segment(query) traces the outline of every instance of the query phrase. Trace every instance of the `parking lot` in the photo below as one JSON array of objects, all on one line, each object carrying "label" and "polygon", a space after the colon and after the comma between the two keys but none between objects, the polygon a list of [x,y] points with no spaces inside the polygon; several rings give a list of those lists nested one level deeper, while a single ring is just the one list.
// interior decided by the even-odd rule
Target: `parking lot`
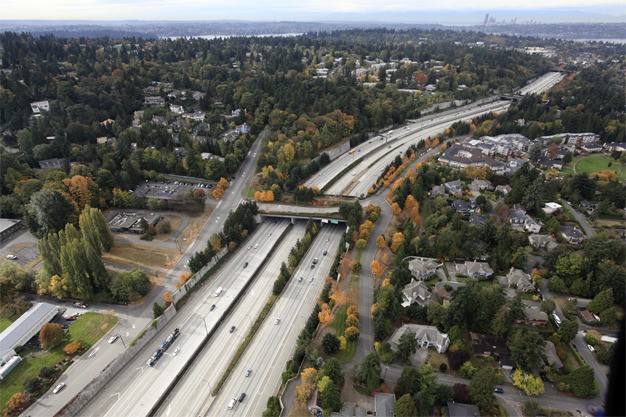
[{"label": "parking lot", "polygon": [[200,184],[190,184],[179,181],[147,181],[147,182],[138,186],[133,192],[137,195],[144,196],[148,198],[167,199],[167,200],[181,198],[189,189],[203,189],[206,196],[212,187],[212,185],[208,183]]}]

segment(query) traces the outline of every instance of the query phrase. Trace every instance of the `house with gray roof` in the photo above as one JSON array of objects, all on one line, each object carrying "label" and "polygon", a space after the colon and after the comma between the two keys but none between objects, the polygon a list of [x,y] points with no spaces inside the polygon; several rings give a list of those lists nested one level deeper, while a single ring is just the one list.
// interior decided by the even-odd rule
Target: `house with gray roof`
[{"label": "house with gray roof", "polygon": [[543,358],[545,363],[549,366],[554,369],[559,369],[563,367],[563,363],[558,356],[554,343],[548,340],[547,339],[543,349]]},{"label": "house with gray roof", "polygon": [[374,397],[375,405],[375,415],[378,417],[394,417],[395,394],[387,393],[377,392]]},{"label": "house with gray roof", "polygon": [[491,182],[487,180],[475,179],[470,183],[469,187],[470,191],[475,192],[485,191],[489,191],[493,190],[493,186]]},{"label": "house with gray roof", "polygon": [[462,403],[448,402],[446,409],[446,416],[451,417],[480,417],[480,412],[479,408],[475,405]]},{"label": "house with gray roof", "polygon": [[495,192],[498,192],[505,196],[508,195],[509,191],[510,193],[512,189],[509,185],[499,185],[495,187]]},{"label": "house with gray roof", "polygon": [[471,213],[469,220],[469,223],[473,225],[482,225],[488,221],[488,217],[475,213]]},{"label": "house with gray roof", "polygon": [[395,352],[397,350],[400,339],[403,335],[409,333],[415,335],[417,342],[419,348],[425,348],[432,347],[436,349],[438,353],[444,353],[447,349],[450,343],[448,335],[440,332],[435,326],[431,326],[415,324],[405,324],[394,332],[389,341],[391,347]]},{"label": "house with gray roof", "polygon": [[431,189],[430,196],[433,197],[440,195],[445,195],[446,190],[444,186],[442,185],[436,185]]},{"label": "house with gray roof", "polygon": [[486,279],[492,276],[494,272],[491,268],[487,262],[466,261],[463,263],[456,263],[455,266],[457,273],[464,276],[476,279]]},{"label": "house with gray roof", "polygon": [[563,225],[560,229],[561,236],[571,244],[578,244],[583,242],[585,238],[584,234],[577,228],[567,225]]},{"label": "house with gray roof", "polygon": [[436,272],[437,268],[441,265],[436,262],[436,259],[430,258],[419,257],[415,257],[408,262],[408,267],[415,279],[420,280],[426,280],[433,276]]},{"label": "house with gray roof", "polygon": [[531,280],[531,276],[523,271],[512,267],[509,272],[506,276],[500,276],[498,280],[501,285],[510,288],[515,288],[519,291],[524,292],[532,292],[536,290]]},{"label": "house with gray roof", "polygon": [[557,247],[558,244],[555,238],[549,235],[530,234],[528,238],[530,245],[536,248],[549,251]]},{"label": "house with gray roof", "polygon": [[458,193],[462,193],[463,189],[463,188],[462,184],[460,180],[453,180],[455,181],[450,181],[443,184],[443,185],[447,191],[449,193],[453,195]]},{"label": "house with gray roof", "polygon": [[402,289],[403,302],[400,304],[404,307],[407,307],[413,304],[418,304],[423,307],[427,306],[430,301],[432,294],[428,289],[424,281],[417,281],[413,280]]}]

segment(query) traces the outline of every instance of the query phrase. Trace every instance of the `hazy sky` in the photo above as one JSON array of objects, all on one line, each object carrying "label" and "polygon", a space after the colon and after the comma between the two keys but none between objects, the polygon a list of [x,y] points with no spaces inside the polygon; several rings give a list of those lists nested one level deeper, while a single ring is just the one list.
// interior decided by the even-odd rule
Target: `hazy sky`
[{"label": "hazy sky", "polygon": [[58,19],[117,20],[202,20],[225,19],[262,20],[279,20],[290,19],[304,21],[345,13],[366,13],[412,11],[410,12],[445,10],[483,12],[495,12],[499,9],[507,8],[534,9],[570,7],[592,7],[602,5],[616,6],[625,4],[623,0],[516,0],[512,1],[492,0],[441,0],[429,2],[413,0],[225,0],[0,0],[0,19],[35,19],[54,20]]}]

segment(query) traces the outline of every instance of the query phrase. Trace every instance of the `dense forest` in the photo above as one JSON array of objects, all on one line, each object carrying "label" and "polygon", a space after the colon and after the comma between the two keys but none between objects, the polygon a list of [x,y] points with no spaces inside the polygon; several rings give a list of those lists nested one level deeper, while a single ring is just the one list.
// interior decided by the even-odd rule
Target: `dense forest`
[{"label": "dense forest", "polygon": [[[0,123],[4,147],[0,152],[0,209],[6,218],[24,215],[33,195],[43,189],[57,189],[72,178],[90,190],[90,206],[103,208],[112,204],[142,208],[151,202],[128,194],[138,183],[167,172],[218,181],[235,173],[255,139],[263,133],[263,146],[258,163],[260,193],[268,200],[279,199],[286,192],[297,192],[309,197],[316,192],[297,188],[302,181],[328,162],[323,151],[334,145],[419,116],[422,110],[443,101],[480,98],[497,93],[509,93],[558,63],[516,50],[522,38],[438,30],[397,30],[376,29],[315,33],[290,37],[193,39],[91,38],[68,39],[6,32],[0,35],[3,57],[0,78]],[[624,85],[611,62],[594,66],[568,78],[568,88],[553,92],[547,108],[541,96],[523,100],[512,112],[499,116],[498,122],[478,127],[477,132],[521,131],[533,138],[537,134],[580,129],[603,133],[603,140],[621,140],[625,125],[618,119],[624,107],[612,85]],[[40,170],[40,162],[58,158],[60,162],[52,169]],[[35,112],[30,103],[42,101],[49,105],[45,111]],[[535,121],[520,128],[514,121],[521,117]],[[615,52],[608,45],[601,55],[605,59]],[[569,51],[573,46],[565,41],[561,46]],[[579,53],[588,53],[582,44]],[[157,106],[146,100],[155,98]]]}]

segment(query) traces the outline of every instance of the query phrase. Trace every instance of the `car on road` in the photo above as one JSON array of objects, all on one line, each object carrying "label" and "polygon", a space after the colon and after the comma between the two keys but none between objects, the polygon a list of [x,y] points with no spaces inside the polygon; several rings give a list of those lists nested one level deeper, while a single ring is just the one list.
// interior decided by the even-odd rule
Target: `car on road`
[{"label": "car on road", "polygon": [[326,250],[323,252],[323,256],[326,256],[327,255],[327,251]]},{"label": "car on road", "polygon": [[250,244],[247,248],[248,250],[252,249],[252,247]]},{"label": "car on road", "polygon": [[16,255],[12,254],[8,254],[6,257],[7,259],[12,260],[16,260],[19,258]]},{"label": "car on road", "polygon": [[309,281],[312,282],[314,281],[314,277],[311,277]]},{"label": "car on road", "polygon": [[213,311],[216,307],[216,306],[214,303],[212,306],[211,304],[210,311]]},{"label": "car on road", "polygon": [[79,301],[73,303],[73,305],[74,307],[86,309],[88,306],[87,304],[83,302],[77,302]]},{"label": "car on road", "polygon": [[503,394],[504,392],[503,388],[499,387],[495,387],[494,392],[499,394]]},{"label": "car on road", "polygon": [[56,394],[60,392],[66,385],[66,384],[62,382],[62,383],[59,384],[54,388],[53,393]]},{"label": "car on road", "polygon": [[256,244],[252,247],[255,249],[257,249],[259,245],[257,244],[259,243],[254,243]]},{"label": "car on road", "polygon": [[245,269],[247,267],[249,263],[247,262],[245,262],[243,266]]},{"label": "car on road", "polygon": [[278,325],[279,324],[281,320],[280,318],[276,318],[274,322],[275,325]]},{"label": "car on road", "polygon": [[245,400],[246,394],[247,393],[241,393],[241,394],[239,398],[239,402],[243,402],[244,398]]},{"label": "car on road", "polygon": [[229,333],[233,333],[235,331],[236,327],[236,326],[233,325],[229,330]]},{"label": "car on road", "polygon": [[244,375],[245,377],[249,377],[251,375],[252,371],[252,369],[247,369]]},{"label": "car on road", "polygon": [[591,345],[589,343],[587,346],[588,348],[591,352],[595,352],[595,348]]},{"label": "car on road", "polygon": [[113,335],[109,338],[108,343],[111,344],[115,342],[119,337],[119,334],[114,334],[116,335]]},{"label": "car on road", "polygon": [[178,347],[174,350],[173,355],[173,356],[177,356],[180,351],[180,347]]},{"label": "car on road", "polygon": [[303,277],[301,275],[298,279],[298,282],[302,282],[303,281]]}]

